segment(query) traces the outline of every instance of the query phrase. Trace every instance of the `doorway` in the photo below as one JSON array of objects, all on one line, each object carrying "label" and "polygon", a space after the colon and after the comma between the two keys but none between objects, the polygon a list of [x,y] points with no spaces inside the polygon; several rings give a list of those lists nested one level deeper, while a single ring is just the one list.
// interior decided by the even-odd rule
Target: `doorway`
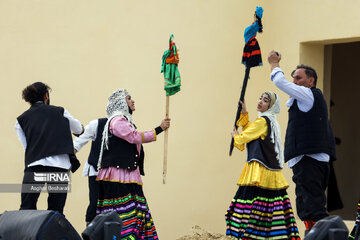
[{"label": "doorway", "polygon": [[[333,215],[339,215],[345,220],[354,220],[356,217],[356,211],[357,203],[360,198],[360,102],[360,42],[353,42],[351,43],[345,43],[325,45],[324,58],[324,79],[324,90],[329,89],[328,95],[330,100],[328,103],[330,110],[330,120],[334,134],[337,139],[336,152],[337,150],[337,161],[333,162],[338,185],[344,208],[329,213]],[[326,87],[326,84],[331,85]]]}]

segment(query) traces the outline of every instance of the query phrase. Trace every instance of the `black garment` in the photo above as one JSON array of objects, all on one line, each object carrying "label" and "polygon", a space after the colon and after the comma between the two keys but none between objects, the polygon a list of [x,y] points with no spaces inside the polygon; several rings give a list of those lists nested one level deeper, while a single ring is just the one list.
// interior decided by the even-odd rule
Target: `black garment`
[{"label": "black garment", "polygon": [[[101,164],[101,168],[113,167],[126,169],[131,170],[135,170],[138,166],[141,175],[145,175],[144,172],[144,152],[143,147],[141,144],[140,154],[138,153],[136,144],[129,143],[129,142],[121,138],[119,138],[114,135],[108,130],[109,137],[108,140],[108,144],[109,150],[103,148],[103,152]],[[155,130],[156,135],[160,134],[163,130],[159,125]],[[136,130],[136,125],[133,125],[135,128]]]},{"label": "black garment", "polygon": [[[40,185],[44,186],[45,183],[50,184],[55,184],[52,182],[42,182],[34,181],[34,172],[40,173],[59,172],[68,172],[68,170],[60,168],[54,167],[42,166],[34,166],[26,168],[24,172],[23,184],[33,184]],[[49,192],[47,201],[48,203],[48,210],[52,210],[57,211],[62,214],[65,204],[67,196],[67,193],[55,193]],[[20,210],[30,209],[37,210],[37,201],[41,192],[30,193],[22,192],[21,195],[21,203]],[[68,186],[68,182],[61,182],[62,186]]]},{"label": "black garment", "polygon": [[[143,147],[141,144],[140,154],[138,153],[136,144],[132,144],[123,139],[117,137],[109,132],[109,147],[110,151],[104,148],[103,153],[101,165],[101,168],[106,168],[111,166],[114,167],[127,169],[131,170],[135,170],[138,166],[141,175],[145,175],[144,172],[144,152]],[[156,134],[161,133],[162,129],[158,126],[155,130]]]},{"label": "black garment", "polygon": [[254,35],[247,43],[246,43],[243,50],[242,63],[243,64],[248,68],[249,68],[257,66],[261,66],[263,65],[262,60],[260,47],[257,40]]},{"label": "black garment", "polygon": [[89,204],[86,213],[86,222],[90,222],[95,218],[96,214],[97,202],[99,194],[99,182],[95,180],[97,176],[89,176],[88,178],[89,196]]},{"label": "black garment", "polygon": [[308,220],[317,221],[323,218],[328,216],[325,205],[326,205],[326,198],[325,191],[328,184],[329,173],[330,171],[329,163],[325,162],[321,162],[308,156],[304,156],[298,163],[293,166],[293,180],[296,185],[295,194],[296,192],[296,205],[298,217],[302,220]]},{"label": "black garment", "polygon": [[88,159],[88,163],[94,167],[96,170],[97,168],[97,167],[100,151],[102,138],[102,134],[104,129],[104,127],[107,121],[107,118],[100,118],[102,119],[98,119],[98,124],[96,137],[95,141],[92,142],[91,149]]},{"label": "black garment", "polygon": [[330,156],[332,160],[336,160],[335,145],[335,141],[328,118],[328,114],[326,102],[321,91],[314,87],[311,88],[314,98],[314,106],[307,112],[302,112],[298,107],[297,100],[295,100],[289,110],[289,117],[286,133],[284,153],[285,161],[286,162],[295,157],[300,155],[307,154],[326,153]]},{"label": "black garment", "polygon": [[[316,221],[328,215],[326,208],[326,200],[325,189],[328,187],[330,170],[329,163],[324,163],[306,156],[308,154],[327,153],[330,157],[330,161],[336,160],[335,141],[328,117],[327,105],[321,90],[314,87],[311,88],[314,98],[314,103],[312,108],[307,112],[302,112],[298,107],[296,99],[289,110],[289,118],[286,133],[284,155],[286,162],[295,157],[301,155],[305,155],[293,168],[293,180],[296,184],[297,210],[299,217],[303,220],[309,220]],[[334,179],[334,171],[331,178]],[[336,199],[341,199],[338,195]]]},{"label": "black garment", "polygon": [[338,209],[342,209],[344,205],[343,204],[340,194],[337,182],[335,171],[333,164],[333,161],[330,161],[329,164],[330,168],[329,181],[327,191],[327,211],[330,212]]},{"label": "black garment", "polygon": [[265,116],[262,117],[266,120],[267,126],[268,132],[267,130],[267,135],[263,141],[261,138],[252,141],[247,144],[247,162],[255,161],[259,161],[260,162],[267,168],[271,170],[279,170],[283,169],[280,166],[279,162],[276,157],[277,157],[277,155],[275,151],[275,148],[274,143],[271,142],[271,123],[269,118]]},{"label": "black garment", "polygon": [[27,145],[25,153],[25,164],[26,166],[38,160],[51,156],[63,154],[67,154],[71,155],[71,158],[74,158],[72,137],[68,119],[64,117],[64,109],[61,107],[57,107],[41,103],[35,103],[30,108],[17,118],[18,122],[25,134]]},{"label": "black garment", "polygon": [[[99,192],[99,184],[96,180],[96,176],[89,176],[88,178],[89,196],[89,204],[87,208],[85,220],[87,221],[85,222],[90,222],[94,219],[96,215],[96,211],[97,203]],[[101,147],[102,135],[104,128],[105,125],[107,121],[107,118],[99,118],[98,121],[97,132],[95,141],[92,142],[91,150],[88,159],[88,163],[91,165],[97,170],[97,166]]]},{"label": "black garment", "polygon": [[138,166],[139,161],[140,157],[137,149],[136,144],[132,144],[123,139],[117,137],[109,132],[109,136],[108,141],[109,150],[103,148],[103,152],[101,164],[101,168],[106,168],[111,166],[114,167],[127,169],[131,170],[135,170]]}]

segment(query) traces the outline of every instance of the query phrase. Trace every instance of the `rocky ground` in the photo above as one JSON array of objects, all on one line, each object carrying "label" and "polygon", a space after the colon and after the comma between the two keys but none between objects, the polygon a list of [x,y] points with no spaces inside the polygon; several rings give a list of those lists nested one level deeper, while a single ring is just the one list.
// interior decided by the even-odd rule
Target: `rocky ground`
[{"label": "rocky ground", "polygon": [[192,228],[193,232],[191,235],[186,235],[179,238],[176,240],[230,240],[230,238],[222,234],[216,233],[212,233],[208,232],[200,227],[196,225]]}]

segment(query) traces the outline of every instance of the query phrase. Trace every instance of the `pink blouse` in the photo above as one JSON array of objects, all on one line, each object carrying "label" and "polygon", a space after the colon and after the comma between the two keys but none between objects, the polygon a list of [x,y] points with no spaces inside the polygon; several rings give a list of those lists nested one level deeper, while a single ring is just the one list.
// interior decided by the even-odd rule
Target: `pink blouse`
[{"label": "pink blouse", "polygon": [[[140,155],[141,144],[149,142],[156,141],[156,133],[154,129],[149,131],[141,132],[137,131],[134,127],[125,117],[121,116],[115,116],[111,121],[109,125],[110,131],[112,134],[127,141],[132,144],[137,144],[137,149]],[[98,180],[115,182],[126,183],[136,183],[142,185],[142,181],[138,166],[135,170],[131,170],[113,167],[109,167],[107,168],[101,168],[98,174],[97,179]]]}]

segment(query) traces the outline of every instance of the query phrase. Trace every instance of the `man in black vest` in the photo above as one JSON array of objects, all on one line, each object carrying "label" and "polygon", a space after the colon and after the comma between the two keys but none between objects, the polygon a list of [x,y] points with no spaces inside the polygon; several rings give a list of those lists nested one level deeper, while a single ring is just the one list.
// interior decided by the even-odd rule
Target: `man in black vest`
[{"label": "man in black vest", "polygon": [[93,120],[86,126],[83,134],[74,140],[74,150],[76,154],[88,141],[92,140],[91,150],[87,161],[85,164],[83,171],[83,176],[88,176],[89,198],[89,204],[87,209],[85,218],[87,225],[95,218],[96,212],[99,188],[99,183],[95,180],[98,174],[97,167],[101,146],[102,135],[107,118],[102,118]]},{"label": "man in black vest", "polygon": [[[22,98],[32,106],[17,118],[17,122],[14,127],[25,150],[25,166],[23,182],[23,190],[25,185],[42,184],[48,183],[47,186],[49,190],[49,183],[55,183],[49,181],[48,176],[52,173],[68,173],[70,169],[73,173],[80,165],[74,154],[71,132],[75,134],[81,134],[83,130],[81,123],[70,115],[68,111],[63,108],[50,105],[50,99],[49,95],[50,87],[41,82],[37,82],[28,86],[22,91]],[[54,210],[63,213],[64,206],[66,201],[67,191],[63,192],[49,192],[48,201],[48,210]],[[38,191],[33,192],[28,190],[22,192],[20,209],[36,209],[37,202],[40,192]],[[41,182],[36,182],[35,173],[42,173],[42,178]],[[68,185],[66,181],[65,187]]]},{"label": "man in black vest", "polygon": [[291,98],[286,102],[289,109],[289,114],[288,125],[286,133],[284,153],[285,161],[293,171],[293,180],[296,185],[296,206],[298,215],[304,222],[307,230],[311,229],[315,222],[327,216],[325,191],[328,185],[329,173],[330,168],[329,161],[336,159],[335,148],[335,142],[328,118],[327,104],[320,89],[316,88],[317,76],[316,71],[311,67],[304,65],[299,65],[292,73],[293,81],[292,83],[286,80],[282,71],[279,66],[281,55],[274,51],[270,51],[268,58],[272,71],[271,79],[278,88],[288,94]]}]

